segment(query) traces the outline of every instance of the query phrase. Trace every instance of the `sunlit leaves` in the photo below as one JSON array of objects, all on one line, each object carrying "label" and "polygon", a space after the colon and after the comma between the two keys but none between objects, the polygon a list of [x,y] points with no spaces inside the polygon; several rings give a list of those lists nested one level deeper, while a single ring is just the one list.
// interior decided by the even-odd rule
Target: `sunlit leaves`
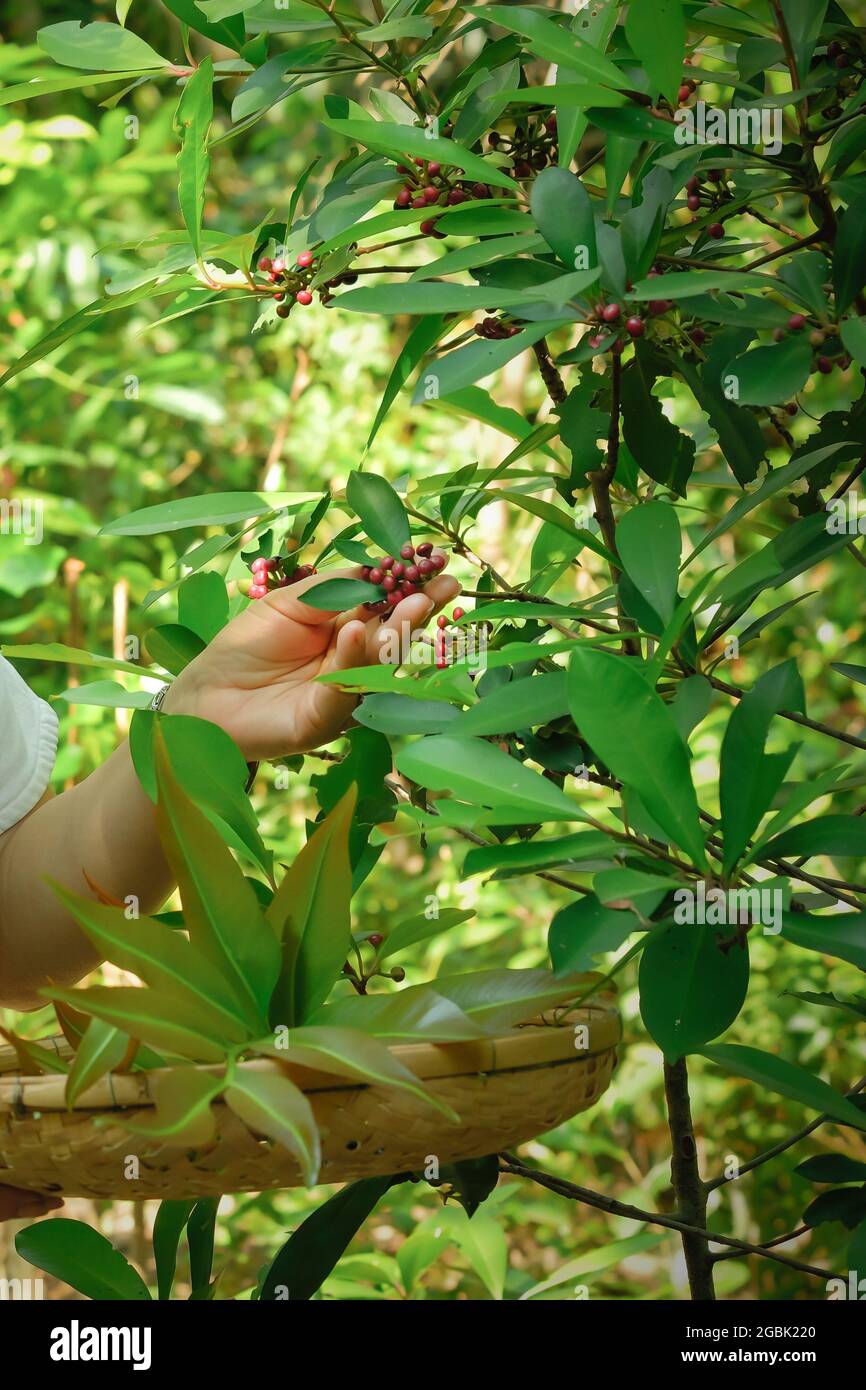
[{"label": "sunlit leaves", "polygon": [[210,167],[210,156],[208,150],[208,137],[213,114],[213,60],[208,54],[189,79],[182,93],[175,115],[175,129],[182,142],[178,160],[178,197],[181,211],[195,255],[201,255],[202,218],[207,180]]}]

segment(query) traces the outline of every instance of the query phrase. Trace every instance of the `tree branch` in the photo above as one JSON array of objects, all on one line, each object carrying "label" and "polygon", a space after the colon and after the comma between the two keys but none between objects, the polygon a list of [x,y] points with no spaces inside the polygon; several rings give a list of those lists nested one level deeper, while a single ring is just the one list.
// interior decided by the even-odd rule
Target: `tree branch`
[{"label": "tree branch", "polygon": [[[671,1176],[679,1213],[692,1228],[706,1229],[707,1196],[698,1170],[696,1146],[691,1114],[686,1061],[681,1057],[676,1063],[664,1062],[664,1081],[669,1127],[672,1141]],[[698,1301],[714,1301],[715,1296],[712,1273],[712,1261],[706,1237],[683,1232],[682,1241],[692,1298]]]}]

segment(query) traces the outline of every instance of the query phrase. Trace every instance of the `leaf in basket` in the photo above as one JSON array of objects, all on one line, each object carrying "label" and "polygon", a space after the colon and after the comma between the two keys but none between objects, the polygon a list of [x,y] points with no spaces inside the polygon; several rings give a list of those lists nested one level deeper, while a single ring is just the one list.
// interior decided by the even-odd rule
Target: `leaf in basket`
[{"label": "leaf in basket", "polygon": [[105,1075],[117,1069],[125,1059],[129,1044],[129,1035],[98,1018],[91,1018],[88,1024],[69,1072],[65,1091],[67,1104],[71,1108],[83,1093]]},{"label": "leaf in basket", "polygon": [[158,728],[155,739],[158,792],[157,819],[162,844],[180,890],[186,924],[192,945],[224,975],[255,1031],[261,1033],[269,1000],[279,973],[279,949],[274,934],[263,915],[253,890],[215,828],[184,793],[170,764],[162,732]]},{"label": "leaf in basket", "polygon": [[270,1006],[271,1025],[292,1027],[304,1021],[325,1001],[341,971],[350,947],[350,907],[352,888],[349,839],[357,792],[354,783],[318,827],[294,861],[267,910],[266,917],[282,943],[282,966]]},{"label": "leaf in basket", "polygon": [[234,1084],[225,1090],[225,1100],[238,1117],[254,1132],[264,1134],[282,1144],[298,1159],[306,1185],[311,1186],[316,1182],[321,1156],[319,1134],[311,1106],[303,1092],[286,1077],[244,1069],[237,1073]]},{"label": "leaf in basket", "polygon": [[469,1017],[457,1006],[428,985],[412,986],[391,995],[350,996],[326,1005],[317,1011],[312,1020],[315,1025],[346,1027],[393,1042],[407,1041],[444,1042],[468,1041],[488,1036],[489,1030],[481,1023]]},{"label": "leaf in basket", "polygon": [[66,1074],[69,1070],[69,1064],[49,1047],[42,1047],[37,1043],[24,1039],[0,1026],[0,1034],[14,1049],[18,1057],[20,1072],[25,1075],[54,1074]]},{"label": "leaf in basket", "polygon": [[546,1008],[565,1003],[586,993],[588,983],[578,975],[555,977],[546,970],[491,969],[470,974],[438,977],[435,982],[436,990],[488,1029],[506,1029],[530,1019]]},{"label": "leaf in basket", "polygon": [[16,1251],[22,1258],[93,1300],[149,1301],[151,1296],[142,1278],[121,1253],[100,1233],[85,1223],[64,1218],[51,1218],[39,1222],[18,1233],[15,1242]]},{"label": "leaf in basket", "polygon": [[132,1133],[169,1139],[177,1143],[198,1147],[210,1143],[215,1134],[215,1121],[210,1103],[222,1092],[226,1078],[190,1067],[176,1067],[154,1075],[151,1086],[156,1112],[126,1126]]},{"label": "leaf in basket", "polygon": [[429,918],[422,912],[400,923],[389,933],[385,942],[379,952],[379,959],[383,960],[397,953],[427,940],[475,916],[474,910],[445,909],[439,911],[437,917]]},{"label": "leaf in basket", "polygon": [[390,1188],[407,1180],[407,1175],[367,1178],[346,1186],[318,1208],[299,1225],[275,1256],[262,1285],[261,1300],[305,1301],[311,1299],[331,1273],[354,1236],[382,1197]]},{"label": "leaf in basket", "polygon": [[75,1049],[79,1047],[89,1022],[87,1016],[79,1013],[67,1005],[55,1003],[54,1007],[58,1023],[68,1044]]},{"label": "leaf in basket", "polygon": [[239,1042],[250,1036],[248,1011],[220,970],[178,932],[151,918],[127,919],[124,911],[94,903],[69,891],[49,879],[55,892],[96,947],[113,964],[140,977],[148,985],[183,1003],[189,1001],[210,1015],[216,1035]]},{"label": "leaf in basket", "polygon": [[192,1061],[217,1062],[224,1060],[227,1046],[219,1032],[213,1028],[212,1016],[188,1002],[181,1004],[176,1000],[157,991],[133,987],[112,987],[98,986],[87,989],[64,991],[52,988],[50,996],[83,1008],[92,1015],[116,1026],[162,1053]]},{"label": "leaf in basket", "polygon": [[196,1204],[195,1200],[184,1200],[166,1199],[161,1202],[154,1221],[152,1240],[157,1279],[158,1299],[169,1300],[175,1275],[179,1242],[183,1231]]},{"label": "leaf in basket", "polygon": [[256,1048],[284,1062],[376,1084],[391,1086],[414,1094],[454,1120],[460,1119],[453,1110],[430,1095],[412,1072],[394,1057],[386,1045],[374,1037],[363,1035],[356,1030],[334,1027],[305,1026],[289,1030],[285,1049],[272,1042],[256,1044]]},{"label": "leaf in basket", "polygon": [[219,1198],[201,1198],[194,1206],[187,1224],[187,1234],[189,1250],[191,1293],[191,1300],[208,1300],[212,1295],[213,1286],[210,1282],[213,1262],[215,1226]]}]

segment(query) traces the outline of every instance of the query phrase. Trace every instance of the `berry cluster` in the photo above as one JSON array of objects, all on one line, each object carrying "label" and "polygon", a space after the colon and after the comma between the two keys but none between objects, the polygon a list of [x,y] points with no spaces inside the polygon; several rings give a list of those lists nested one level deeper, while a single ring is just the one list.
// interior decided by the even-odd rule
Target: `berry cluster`
[{"label": "berry cluster", "polygon": [[292,569],[292,562],[290,558],[258,556],[250,564],[252,579],[246,588],[246,595],[253,600],[263,598],[267,593],[279,588],[285,588],[313,575],[317,572],[315,567],[307,565],[295,565]]},{"label": "berry cluster", "polygon": [[509,324],[496,317],[485,317],[481,322],[475,325],[475,333],[482,338],[496,340],[508,338],[520,332],[520,326],[513,323]]},{"label": "berry cluster", "polygon": [[490,149],[508,154],[513,161],[513,166],[509,172],[516,179],[526,179],[551,164],[556,165],[558,158],[557,133],[557,118],[553,113],[533,126],[517,125],[511,138],[504,136],[494,129],[486,138]]},{"label": "berry cluster", "polygon": [[[465,202],[489,198],[492,192],[486,183],[464,180],[460,177],[461,171],[456,169],[457,179],[444,172],[439,162],[416,156],[411,165],[403,164],[397,166],[397,170],[406,180],[395,199],[394,205],[397,209],[410,207],[415,208],[457,206]],[[421,221],[419,230],[425,235],[440,239],[445,235],[437,230],[435,218]]]},{"label": "berry cluster", "polygon": [[690,79],[686,79],[680,86],[678,90],[678,101],[680,105],[686,104],[701,82]]},{"label": "berry cluster", "polygon": [[[851,355],[844,351],[838,337],[838,327],[834,325],[825,327],[811,326],[808,317],[800,312],[790,315],[786,327],[779,326],[773,330],[773,339],[778,342],[785,339],[789,333],[800,333],[809,328],[808,340],[815,353],[813,357],[813,369],[823,374],[830,374],[837,363],[842,370],[848,369],[852,361]],[[818,350],[828,344],[833,347],[835,342],[838,346],[836,351],[820,353]]]},{"label": "berry cluster", "polygon": [[[294,268],[289,267],[284,257],[278,255],[273,258],[264,256],[259,259],[257,268],[276,288],[273,292],[273,298],[278,301],[276,312],[279,317],[287,318],[294,302],[306,307],[313,302],[312,282],[317,270],[316,254],[306,249],[298,254]],[[347,271],[331,279],[323,282],[318,288],[321,303],[328,303],[332,297],[330,290],[341,284],[354,284],[358,278],[355,272]]]},{"label": "berry cluster", "polygon": [[[715,168],[708,171],[707,177],[710,187],[703,185],[698,175],[693,175],[686,184],[688,209],[695,214],[709,210],[716,210],[725,202],[730,201],[731,196],[727,188],[725,170]],[[725,234],[724,224],[716,220],[706,228],[708,235],[714,239],[722,239]],[[697,216],[692,220],[697,221]]]},{"label": "berry cluster", "polygon": [[[437,669],[445,669],[449,663],[449,654],[446,636],[446,630],[449,625],[449,620],[446,615],[440,614],[437,618],[437,626],[439,630],[436,635],[434,646]],[[452,611],[451,622],[456,622],[465,615],[465,610],[461,607],[455,607]]]},{"label": "berry cluster", "polygon": [[416,547],[407,542],[400,550],[399,558],[389,555],[383,556],[372,565],[362,567],[362,578],[368,582],[379,587],[383,598],[364,604],[365,609],[371,613],[384,614],[391,610],[403,599],[421,591],[425,583],[446,567],[448,559],[441,553],[434,554],[433,543],[424,542]]}]

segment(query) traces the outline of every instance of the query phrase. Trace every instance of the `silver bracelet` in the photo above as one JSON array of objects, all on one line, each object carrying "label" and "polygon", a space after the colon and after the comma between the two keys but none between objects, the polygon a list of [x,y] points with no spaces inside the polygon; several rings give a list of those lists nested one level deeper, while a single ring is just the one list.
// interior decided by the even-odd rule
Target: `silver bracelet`
[{"label": "silver bracelet", "polygon": [[158,712],[161,708],[166,695],[170,689],[170,684],[165,684],[155,693],[149,708],[151,711]]}]

